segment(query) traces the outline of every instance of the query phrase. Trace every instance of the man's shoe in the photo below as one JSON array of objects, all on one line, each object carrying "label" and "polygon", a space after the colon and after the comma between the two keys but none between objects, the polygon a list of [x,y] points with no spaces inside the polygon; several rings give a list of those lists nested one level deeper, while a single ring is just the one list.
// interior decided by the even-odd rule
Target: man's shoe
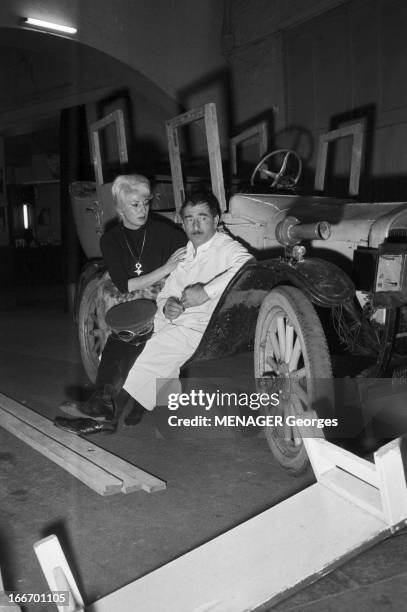
[{"label": "man's shoe", "polygon": [[62,417],[55,417],[54,423],[57,427],[78,435],[88,435],[96,433],[114,433],[116,430],[117,424],[111,421],[101,422],[88,418],[69,419]]},{"label": "man's shoe", "polygon": [[134,426],[138,425],[141,421],[146,410],[142,405],[135,401],[129,414],[125,418],[123,423],[127,426]]}]

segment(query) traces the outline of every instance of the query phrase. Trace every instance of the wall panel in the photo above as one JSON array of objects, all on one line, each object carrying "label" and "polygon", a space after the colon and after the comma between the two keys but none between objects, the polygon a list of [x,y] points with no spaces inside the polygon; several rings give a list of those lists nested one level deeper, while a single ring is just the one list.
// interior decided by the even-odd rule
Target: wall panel
[{"label": "wall panel", "polygon": [[[341,126],[352,120],[364,119],[367,131],[367,145],[360,197],[379,199],[405,199],[407,195],[407,46],[404,41],[407,30],[407,3],[403,0],[354,0],[284,32],[286,67],[286,86],[287,130],[291,125],[300,126],[311,135],[314,143],[314,154],[309,161],[308,170],[315,170],[315,149],[321,132]],[[330,169],[332,173],[331,180],[327,182],[328,189],[346,188],[345,177],[348,173],[350,144],[343,141],[331,149]]]}]

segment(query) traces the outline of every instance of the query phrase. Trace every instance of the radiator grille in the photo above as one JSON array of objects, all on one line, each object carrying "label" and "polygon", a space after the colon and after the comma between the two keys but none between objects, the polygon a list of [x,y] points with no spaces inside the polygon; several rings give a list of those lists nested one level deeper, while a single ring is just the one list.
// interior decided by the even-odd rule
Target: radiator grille
[{"label": "radiator grille", "polygon": [[407,229],[404,229],[400,228],[398,229],[394,229],[390,230],[387,240],[389,242],[407,242]]}]

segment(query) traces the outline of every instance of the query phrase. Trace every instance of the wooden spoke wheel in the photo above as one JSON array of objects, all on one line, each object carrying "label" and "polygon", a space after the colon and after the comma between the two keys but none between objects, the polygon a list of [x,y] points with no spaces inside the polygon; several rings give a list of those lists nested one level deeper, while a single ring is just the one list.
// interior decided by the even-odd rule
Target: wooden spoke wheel
[{"label": "wooden spoke wheel", "polygon": [[101,280],[97,277],[90,280],[83,291],[80,301],[78,320],[78,332],[81,356],[83,365],[87,375],[91,382],[95,382],[101,354],[105,345],[107,339],[108,333],[104,320],[104,311],[99,296],[99,288]]},{"label": "wooden spoke wheel", "polygon": [[[333,388],[330,380],[332,376],[331,361],[324,332],[317,314],[311,302],[299,289],[289,286],[280,286],[272,290],[263,301],[258,317],[255,336],[254,359],[255,376],[262,390],[272,389],[280,391],[280,402],[277,407],[267,407],[266,414],[282,417],[282,425],[265,428],[266,439],[274,456],[283,467],[295,475],[300,474],[308,469],[309,463],[305,447],[302,441],[302,433],[297,426],[287,424],[287,417],[316,418],[320,408],[328,412],[332,408]],[[322,429],[308,430],[307,435],[322,435]],[[289,423],[297,419],[288,419]]]}]

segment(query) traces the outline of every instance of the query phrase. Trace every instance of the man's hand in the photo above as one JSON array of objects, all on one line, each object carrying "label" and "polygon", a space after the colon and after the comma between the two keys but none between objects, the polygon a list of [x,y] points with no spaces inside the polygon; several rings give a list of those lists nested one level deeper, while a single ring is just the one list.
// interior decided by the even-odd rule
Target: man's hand
[{"label": "man's hand", "polygon": [[202,283],[197,283],[188,286],[185,288],[181,296],[181,305],[185,308],[196,306],[203,304],[209,300],[209,296],[206,292]]},{"label": "man's hand", "polygon": [[164,306],[163,311],[164,316],[171,321],[179,317],[184,311],[184,307],[179,299],[175,297],[171,296],[167,300]]}]

